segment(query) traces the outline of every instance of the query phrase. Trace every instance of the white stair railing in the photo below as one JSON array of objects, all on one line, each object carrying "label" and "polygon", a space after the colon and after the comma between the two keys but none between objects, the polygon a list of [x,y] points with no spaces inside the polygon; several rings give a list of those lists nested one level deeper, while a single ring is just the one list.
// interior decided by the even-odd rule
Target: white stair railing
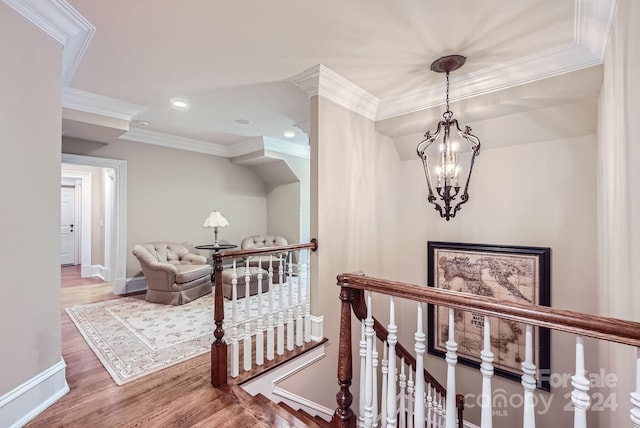
[{"label": "white stair railing", "polygon": [[[377,417],[369,405],[371,397],[375,395],[374,371],[378,369],[369,356],[369,337],[373,335],[366,323],[373,323],[378,336],[387,342],[383,344],[381,405],[380,412],[382,427],[400,427],[455,428],[463,425],[456,406],[456,387],[457,345],[455,335],[456,311],[468,311],[483,317],[483,346],[477,357],[481,362],[479,369],[482,376],[481,428],[492,428],[492,386],[494,356],[491,341],[491,323],[494,318],[519,323],[523,326],[525,347],[521,369],[522,401],[523,405],[522,428],[532,428],[536,426],[535,392],[538,385],[534,355],[534,328],[545,328],[575,335],[575,373],[571,378],[572,390],[569,403],[574,409],[574,428],[586,428],[590,406],[590,385],[585,358],[585,337],[632,346],[635,351],[635,390],[630,392],[631,407],[629,417],[633,427],[640,428],[640,323],[524,303],[515,303],[486,296],[479,297],[471,294],[384,280],[353,274],[339,275],[343,305],[341,322],[341,356],[351,354],[342,350],[351,344],[344,340],[342,325],[350,320],[345,317],[345,303],[350,302],[352,309],[360,319],[364,318],[362,311],[366,308],[365,337],[367,341],[365,357],[364,412],[362,425],[368,427]],[[424,334],[422,328],[422,306],[426,303],[448,309],[448,335],[445,345],[445,361],[447,368],[446,397],[442,395],[443,388],[428,383],[438,383],[427,374],[429,380],[420,378],[424,372]],[[398,341],[398,327],[396,323],[396,297],[417,302],[417,323],[415,335],[415,360]],[[371,290],[389,296],[389,322],[386,333],[382,325],[371,319]],[[334,415],[333,426],[349,426],[350,411],[344,405],[350,379],[344,376],[347,371],[339,369],[340,394],[338,403],[343,405]],[[402,360],[397,370],[395,362]]]},{"label": "white stair railing", "polygon": [[[237,257],[233,257],[232,263],[229,267],[231,285],[223,285],[229,288],[230,299],[221,298],[223,305],[228,311],[227,316],[222,318],[222,326],[228,330],[221,337],[229,341],[229,357],[228,375],[234,378],[239,377],[241,365],[244,372],[250,371],[285,353],[285,343],[288,351],[292,351],[305,345],[305,334],[311,342],[310,290],[308,280],[308,273],[311,248],[317,244],[313,242],[309,244],[302,244],[280,247],[274,247],[258,250],[243,250],[223,253],[224,257],[231,258],[234,252],[244,256],[248,253],[256,253],[256,257],[246,257],[243,268],[238,266]],[[304,263],[294,265],[294,252],[298,249],[305,252]],[[225,267],[220,260],[216,260],[219,273],[215,283],[219,282],[229,272],[221,273]],[[278,281],[274,282],[274,262],[280,261],[277,276]],[[272,254],[263,257],[263,253],[279,253],[276,260]],[[268,270],[263,269],[263,263],[268,261]],[[212,384],[214,378],[212,364]],[[219,296],[223,294],[221,286]],[[238,297],[244,291],[244,297]],[[216,326],[218,321],[216,310]],[[216,349],[216,354],[222,354]]]}]

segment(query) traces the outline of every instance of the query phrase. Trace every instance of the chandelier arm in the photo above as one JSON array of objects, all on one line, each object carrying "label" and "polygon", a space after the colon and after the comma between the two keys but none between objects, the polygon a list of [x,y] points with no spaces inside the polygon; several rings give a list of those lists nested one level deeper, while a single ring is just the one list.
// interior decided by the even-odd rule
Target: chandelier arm
[{"label": "chandelier arm", "polygon": [[431,197],[433,196],[433,192],[429,177],[430,177],[429,165],[428,164],[426,157],[427,156],[423,153],[421,157],[423,163],[423,167],[427,181],[429,196]]}]

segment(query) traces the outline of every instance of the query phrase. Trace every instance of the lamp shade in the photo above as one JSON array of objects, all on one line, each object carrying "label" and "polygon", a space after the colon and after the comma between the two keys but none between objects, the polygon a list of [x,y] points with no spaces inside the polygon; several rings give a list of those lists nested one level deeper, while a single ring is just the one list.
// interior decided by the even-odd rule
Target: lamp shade
[{"label": "lamp shade", "polygon": [[204,227],[221,227],[228,226],[229,224],[228,220],[224,217],[222,215],[219,211],[212,211],[209,215],[204,222]]}]

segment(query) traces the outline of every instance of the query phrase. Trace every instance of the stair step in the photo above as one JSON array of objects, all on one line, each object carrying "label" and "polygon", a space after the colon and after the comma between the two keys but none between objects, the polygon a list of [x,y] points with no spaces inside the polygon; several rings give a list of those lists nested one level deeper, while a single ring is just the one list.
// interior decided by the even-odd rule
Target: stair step
[{"label": "stair step", "polygon": [[257,419],[263,421],[270,426],[278,427],[313,428],[317,428],[321,426],[314,422],[310,423],[290,413],[267,398],[260,394],[252,396],[241,388],[237,386],[222,387],[227,388],[240,400],[246,403],[252,410]]},{"label": "stair step", "polygon": [[284,402],[279,402],[278,406],[284,409],[292,415],[296,417],[301,420],[309,426],[314,427],[327,427],[329,426],[327,422],[323,420],[324,424],[322,425],[316,420],[314,416],[311,415],[305,411],[301,409],[297,410],[293,408]]},{"label": "stair step", "polygon": [[318,424],[322,426],[323,427],[329,427],[330,425],[330,423],[328,422],[323,418],[317,415],[315,415],[314,418]]}]

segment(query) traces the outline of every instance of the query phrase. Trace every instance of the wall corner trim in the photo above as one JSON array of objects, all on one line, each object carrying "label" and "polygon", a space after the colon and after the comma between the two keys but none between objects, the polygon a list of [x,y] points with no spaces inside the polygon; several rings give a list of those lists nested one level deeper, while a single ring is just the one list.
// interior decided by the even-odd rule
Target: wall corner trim
[{"label": "wall corner trim", "polygon": [[69,387],[66,381],[66,364],[61,356],[60,361],[7,393],[0,397],[0,425],[15,428],[21,427],[30,421],[63,396],[69,391]]}]

